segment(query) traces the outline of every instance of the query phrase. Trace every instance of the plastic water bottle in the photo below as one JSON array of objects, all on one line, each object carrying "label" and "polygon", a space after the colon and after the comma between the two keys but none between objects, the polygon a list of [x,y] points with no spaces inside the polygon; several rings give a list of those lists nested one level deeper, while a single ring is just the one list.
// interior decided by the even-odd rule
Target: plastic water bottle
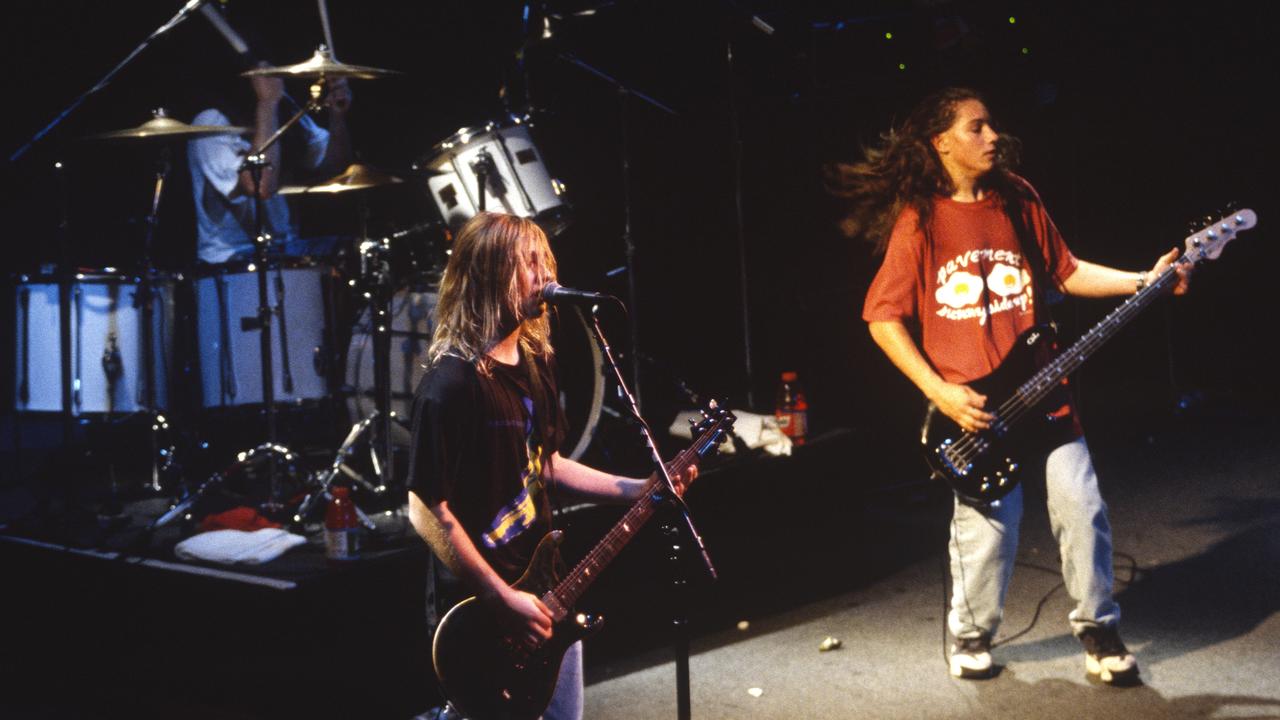
[{"label": "plastic water bottle", "polygon": [[348,487],[335,485],[330,488],[331,499],[328,505],[324,521],[324,534],[326,557],[334,561],[345,561],[358,559],[360,550],[360,540],[362,528]]},{"label": "plastic water bottle", "polygon": [[798,381],[797,373],[792,370],[781,373],[781,382],[778,389],[775,413],[780,431],[789,437],[794,445],[804,445],[807,432],[807,401],[803,390]]}]

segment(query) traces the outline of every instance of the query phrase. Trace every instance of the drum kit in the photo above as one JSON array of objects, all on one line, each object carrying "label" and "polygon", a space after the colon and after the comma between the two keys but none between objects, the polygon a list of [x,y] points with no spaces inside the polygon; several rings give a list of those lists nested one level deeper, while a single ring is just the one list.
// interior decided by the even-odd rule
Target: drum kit
[{"label": "drum kit", "polygon": [[[15,287],[16,329],[15,410],[21,413],[60,413],[86,424],[139,416],[150,419],[152,453],[150,490],[173,497],[170,509],[154,521],[153,529],[180,518],[192,519],[195,504],[232,471],[262,459],[267,464],[261,507],[296,525],[314,518],[315,505],[328,495],[329,485],[343,473],[378,497],[396,485],[395,448],[407,446],[412,399],[431,337],[437,288],[452,231],[478,212],[493,210],[535,219],[554,237],[570,220],[563,186],[550,176],[533,141],[528,117],[515,117],[461,130],[435,145],[430,156],[412,165],[442,216],[377,239],[362,237],[354,241],[358,268],[344,269],[308,260],[277,258],[260,227],[253,261],[204,267],[188,276],[160,271],[152,264],[151,246],[173,144],[207,136],[250,133],[245,127],[189,125],[159,112],[139,126],[95,134],[89,140],[131,144],[155,153],[157,166],[139,273],[130,276],[110,268],[17,276]],[[192,329],[200,399],[195,410],[214,429],[231,408],[249,408],[266,416],[266,442],[239,453],[230,468],[197,485],[172,476],[179,450],[167,440],[178,395],[173,384],[183,364],[174,359],[178,288],[194,298]],[[346,410],[352,427],[331,461],[302,481],[303,492],[283,485],[276,475],[295,472],[298,455],[279,441],[276,424],[277,406]],[[307,113],[321,108],[328,82],[337,78],[371,80],[396,75],[395,71],[340,63],[322,45],[310,59],[294,65],[255,68],[241,75],[304,79],[310,82],[311,97],[273,136],[249,153],[242,169],[259,175],[266,150]],[[281,187],[278,193],[297,198],[373,193],[405,183],[406,179],[357,163],[339,175],[316,184]],[[604,379],[596,350],[586,383],[569,384],[571,420],[581,427],[581,435],[568,441],[575,457],[582,455],[599,419]],[[348,333],[339,331],[333,295],[346,291],[359,312]],[[371,481],[345,462],[365,435],[375,479]],[[558,324],[581,343],[589,338],[585,319],[580,316]]]}]

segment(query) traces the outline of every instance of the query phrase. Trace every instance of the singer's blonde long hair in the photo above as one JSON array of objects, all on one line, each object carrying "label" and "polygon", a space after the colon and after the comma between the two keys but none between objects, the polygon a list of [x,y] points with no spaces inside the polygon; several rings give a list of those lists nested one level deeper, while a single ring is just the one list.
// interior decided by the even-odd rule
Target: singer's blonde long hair
[{"label": "singer's blonde long hair", "polygon": [[526,298],[522,293],[521,275],[535,256],[542,268],[542,282],[555,280],[557,267],[545,233],[533,220],[503,214],[486,212],[477,214],[462,227],[455,238],[441,283],[436,311],[436,325],[428,352],[427,367],[434,366],[445,354],[453,354],[473,363],[481,374],[489,376],[494,360],[486,353],[518,326],[521,352],[527,356],[551,359],[550,321],[545,311],[533,317],[525,312]]}]

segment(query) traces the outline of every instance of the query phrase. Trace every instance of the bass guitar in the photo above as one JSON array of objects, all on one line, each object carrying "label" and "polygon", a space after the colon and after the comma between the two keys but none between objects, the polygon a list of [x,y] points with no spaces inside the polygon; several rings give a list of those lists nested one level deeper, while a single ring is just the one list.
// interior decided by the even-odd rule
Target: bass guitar
[{"label": "bass guitar", "polygon": [[[488,609],[475,596],[458,603],[442,618],[433,640],[433,665],[445,696],[460,713],[473,720],[532,720],[542,714],[552,697],[565,651],[574,643],[601,628],[602,617],[573,612],[576,601],[666,499],[665,483],[655,472],[645,493],[623,516],[606,535],[562,580],[554,575],[562,531],[551,531],[540,541],[525,572],[512,587],[536,595],[551,611],[554,620],[552,637],[533,649],[506,634]],[[695,430],[697,438],[692,445],[666,464],[668,474],[678,476],[725,440],[736,419],[732,413],[712,402]]]},{"label": "bass guitar", "polygon": [[1247,209],[1232,213],[1192,234],[1185,240],[1186,251],[1156,279],[1118,307],[1064,351],[1054,357],[1052,327],[1041,324],[1022,333],[1011,352],[992,373],[969,384],[978,392],[992,399],[987,408],[995,417],[988,429],[976,432],[965,431],[930,405],[920,437],[934,474],[947,482],[963,502],[983,506],[999,500],[1013,490],[1019,481],[1019,457],[1039,439],[1051,435],[1063,420],[1050,415],[1066,403],[1063,380],[1131,320],[1177,284],[1176,267],[1218,258],[1224,246],[1242,231],[1255,227],[1256,214]]}]

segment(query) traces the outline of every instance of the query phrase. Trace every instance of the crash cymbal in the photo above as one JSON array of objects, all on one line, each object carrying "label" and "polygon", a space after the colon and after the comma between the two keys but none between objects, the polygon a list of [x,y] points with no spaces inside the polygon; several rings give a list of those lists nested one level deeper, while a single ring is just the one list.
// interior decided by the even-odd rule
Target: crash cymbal
[{"label": "crash cymbal", "polygon": [[225,134],[246,134],[250,132],[249,128],[233,126],[194,126],[169,117],[162,108],[153,111],[152,119],[136,127],[105,132],[87,136],[91,140],[144,139],[165,139],[188,138]]},{"label": "crash cymbal", "polygon": [[374,79],[391,75],[400,74],[396,71],[346,64],[336,61],[327,47],[321,44],[312,57],[304,62],[286,66],[257,68],[241,73],[245,76],[291,77],[345,77],[361,79]]},{"label": "crash cymbal", "polygon": [[352,164],[341,174],[315,185],[305,186],[286,186],[279,189],[279,194],[332,194],[374,188],[403,182],[402,179],[362,164]]}]

